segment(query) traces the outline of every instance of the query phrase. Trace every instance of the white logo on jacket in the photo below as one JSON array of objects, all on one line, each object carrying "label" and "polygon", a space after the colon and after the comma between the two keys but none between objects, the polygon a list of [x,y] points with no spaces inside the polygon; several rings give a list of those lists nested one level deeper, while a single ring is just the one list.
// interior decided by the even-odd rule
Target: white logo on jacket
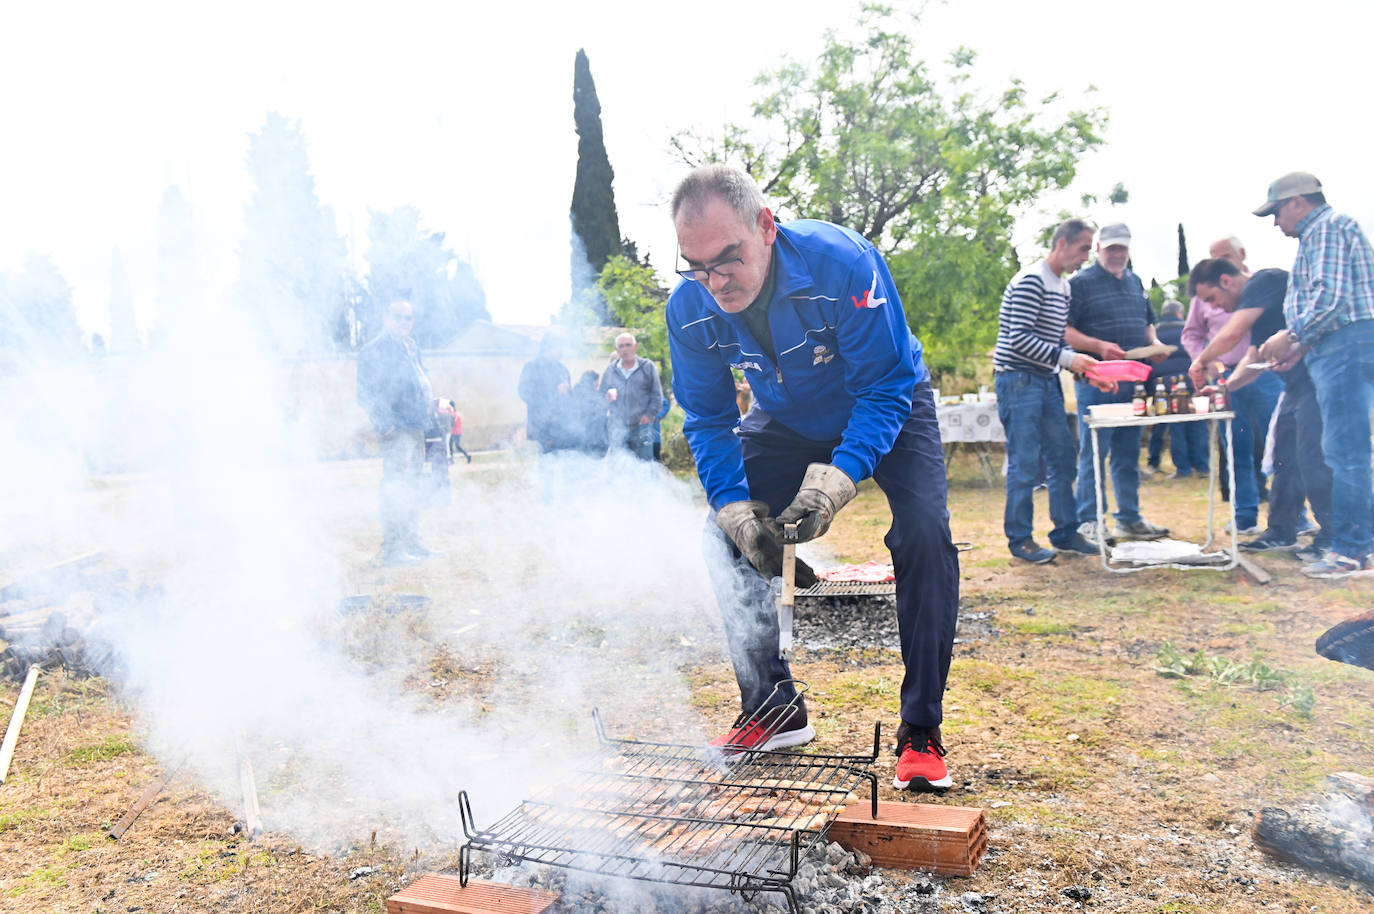
[{"label": "white logo on jacket", "polygon": [[876,296],[877,276],[876,271],[873,271],[870,289],[865,291],[862,298],[851,296],[855,309],[866,308],[871,309],[876,308],[888,301],[884,298],[880,298]]},{"label": "white logo on jacket", "polygon": [[731,369],[762,371],[762,367],[759,363],[751,361],[744,361],[740,362],[730,364]]}]

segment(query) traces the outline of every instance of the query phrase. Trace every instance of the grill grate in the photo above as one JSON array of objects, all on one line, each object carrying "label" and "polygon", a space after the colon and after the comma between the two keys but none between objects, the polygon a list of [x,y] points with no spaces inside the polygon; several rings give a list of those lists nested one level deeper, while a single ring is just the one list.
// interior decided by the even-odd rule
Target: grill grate
[{"label": "grill grate", "polygon": [[895,583],[888,582],[827,581],[823,580],[810,587],[796,591],[796,597],[839,597],[862,596],[895,596],[896,590]]},{"label": "grill grate", "polygon": [[712,747],[610,739],[597,712],[592,712],[603,751],[599,766],[577,769],[567,781],[526,800],[487,829],[477,829],[466,791],[459,794],[460,812],[467,841],[460,853],[460,876],[466,883],[474,848],[504,857],[621,878],[728,890],[748,898],[759,892],[781,892],[793,913],[799,911],[792,884],[802,852],[822,840],[830,824],[865,781],[870,785],[871,815],[877,817],[877,778],[869,769],[879,752],[880,726],[875,724],[873,754],[866,756],[813,755],[791,752],[750,750],[728,755]]}]

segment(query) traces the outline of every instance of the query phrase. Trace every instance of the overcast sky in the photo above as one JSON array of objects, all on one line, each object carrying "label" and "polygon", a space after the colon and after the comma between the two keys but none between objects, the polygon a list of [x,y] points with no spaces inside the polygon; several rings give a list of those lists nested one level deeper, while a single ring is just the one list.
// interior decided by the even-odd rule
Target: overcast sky
[{"label": "overcast sky", "polygon": [[[497,322],[543,323],[568,295],[568,210],[577,155],[571,101],[574,54],[585,47],[597,86],[622,228],[666,272],[675,252],[663,200],[683,170],[666,148],[674,131],[746,119],[755,75],[789,55],[806,60],[820,48],[823,30],[851,22],[856,6],[836,0],[757,5],[724,0],[668,5],[606,0],[580,4],[387,3],[195,2],[49,3],[8,4],[0,16],[0,98],[0,269],[14,268],[30,252],[50,254],[73,288],[79,318],[87,331],[107,332],[110,254],[121,248],[145,336],[154,311],[156,211],[165,186],[176,183],[192,202],[208,286],[221,290],[234,279],[243,210],[252,188],[244,166],[248,139],[272,109],[300,121],[321,200],[333,208],[363,272],[368,210],[413,205],[476,269]],[[958,44],[978,51],[977,78],[991,90],[1018,75],[1035,97],[1053,90],[1111,109],[1106,146],[1083,162],[1075,195],[1044,204],[1051,213],[1083,190],[1103,194],[1119,180],[1130,190],[1130,204],[1086,216],[1131,223],[1137,272],[1163,280],[1176,274],[1176,223],[1184,223],[1194,261],[1214,237],[1237,232],[1250,250],[1252,267],[1290,265],[1295,243],[1251,214],[1272,178],[1296,168],[1317,173],[1335,206],[1374,227],[1367,133],[1372,5],[1349,0],[1223,4],[1178,1],[1054,6],[997,0],[963,0],[927,8],[918,39],[929,60],[940,61]],[[1015,238],[1024,253],[1040,221],[1030,218]]]}]

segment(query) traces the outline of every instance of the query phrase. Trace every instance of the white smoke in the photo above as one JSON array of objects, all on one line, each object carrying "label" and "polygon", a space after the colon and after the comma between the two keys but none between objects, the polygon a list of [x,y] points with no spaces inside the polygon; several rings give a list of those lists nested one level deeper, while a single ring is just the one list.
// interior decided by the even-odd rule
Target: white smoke
[{"label": "white smoke", "polygon": [[[453,503],[424,514],[421,535],[448,556],[398,571],[376,567],[378,460],[319,462],[311,451],[315,423],[360,422],[358,416],[297,415],[286,372],[228,308],[183,317],[154,352],[90,363],[30,365],[0,382],[11,409],[0,412],[0,432],[7,441],[0,472],[6,532],[0,556],[104,552],[107,566],[128,569],[132,586],[98,595],[99,614],[86,636],[112,650],[111,681],[134,710],[148,747],[167,765],[179,763],[233,811],[241,811],[238,759],[252,760],[264,825],[324,851],[357,843],[374,830],[398,847],[448,851],[461,841],[456,794],[468,788],[479,820],[489,822],[519,801],[536,781],[555,779],[589,740],[590,710],[600,705],[611,727],[650,738],[702,739],[682,670],[685,663],[722,662],[725,650],[699,547],[705,511],[691,487],[653,465],[576,457],[550,462],[515,454],[452,468]],[[390,614],[385,596],[396,593],[423,594],[424,606]],[[378,595],[363,612],[340,613],[340,599]]]}]

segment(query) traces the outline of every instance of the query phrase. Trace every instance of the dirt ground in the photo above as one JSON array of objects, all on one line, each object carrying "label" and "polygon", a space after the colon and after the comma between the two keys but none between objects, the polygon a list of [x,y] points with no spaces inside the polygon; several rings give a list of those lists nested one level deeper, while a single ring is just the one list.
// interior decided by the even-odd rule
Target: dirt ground
[{"label": "dirt ground", "polygon": [[[1064,556],[1046,567],[1010,563],[1001,531],[1002,491],[986,483],[973,460],[960,456],[953,466],[950,501],[954,539],[972,544],[962,557],[962,615],[979,623],[962,628],[946,695],[944,735],[955,787],[934,803],[984,807],[990,824],[990,849],[974,877],[936,881],[951,911],[972,891],[993,911],[1088,910],[1127,912],[1374,911],[1371,888],[1272,861],[1253,847],[1249,827],[1260,808],[1320,802],[1326,774],[1340,770],[1374,775],[1374,673],[1318,658],[1312,642],[1328,626],[1369,606],[1374,580],[1327,582],[1304,579],[1286,554],[1259,558],[1275,581],[1260,587],[1239,572],[1154,570],[1131,576],[1108,575],[1093,558]],[[141,726],[104,681],[51,673],[41,676],[0,801],[0,910],[44,912],[376,912],[405,880],[456,862],[450,848],[394,848],[366,829],[340,837],[335,854],[311,852],[290,834],[269,833],[252,841],[234,831],[240,812],[222,806],[185,774],[176,776],[119,842],[103,834],[166,767],[143,750]],[[801,645],[793,669],[810,683],[818,751],[855,753],[871,740],[874,720],[891,728],[901,670],[893,643],[844,648]],[[887,505],[870,483],[838,518],[826,544],[844,561],[882,559]],[[1206,518],[1205,482],[1155,478],[1142,484],[1143,512],[1187,539],[1201,540]],[[368,566],[376,534],[369,517],[339,530],[339,549],[361,589],[421,593],[435,569],[423,567],[383,575]],[[482,692],[499,660],[464,658],[437,644],[411,682],[438,703],[454,692]],[[723,728],[735,715],[733,677],[718,653],[675,671],[701,713]],[[376,481],[374,464],[324,464],[310,471],[319,490],[367,494]],[[429,523],[433,541],[459,566],[464,552],[462,523],[455,518]],[[892,756],[886,752],[877,763],[882,798],[891,799]],[[6,720],[20,684],[8,681],[0,692]],[[1046,528],[1043,492],[1036,521]]]}]

